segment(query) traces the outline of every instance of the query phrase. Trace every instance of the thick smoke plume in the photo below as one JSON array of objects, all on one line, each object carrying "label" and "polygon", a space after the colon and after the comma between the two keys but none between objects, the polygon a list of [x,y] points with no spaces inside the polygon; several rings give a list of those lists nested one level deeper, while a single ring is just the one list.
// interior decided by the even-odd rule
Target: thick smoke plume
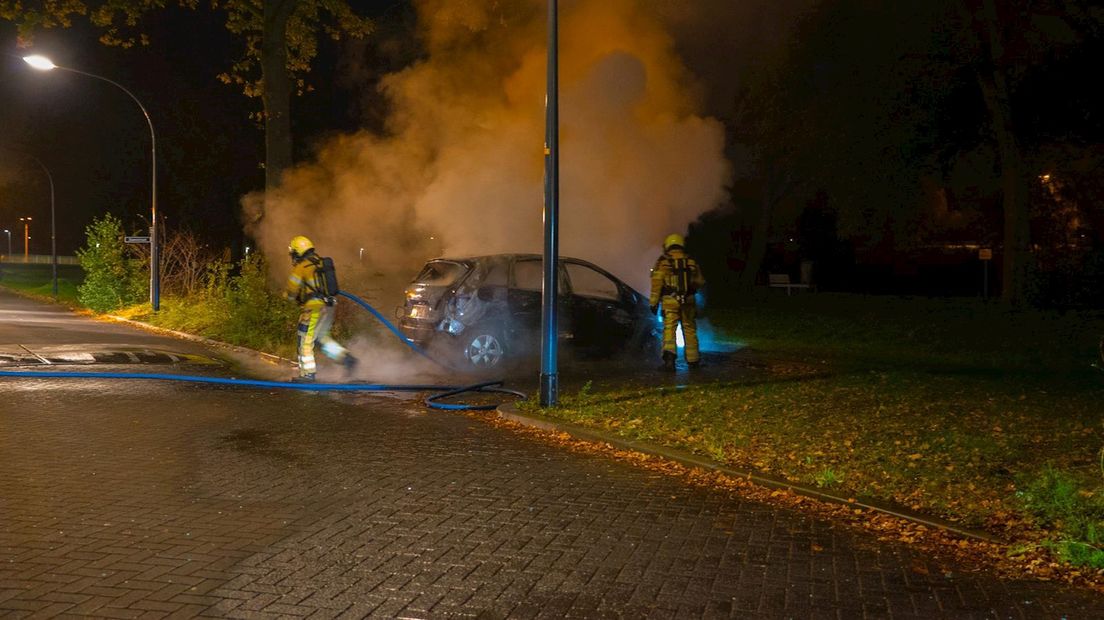
[{"label": "thick smoke plume", "polygon": [[[383,277],[409,280],[429,257],[542,251],[546,32],[545,0],[420,0],[416,2],[425,55],[421,61],[382,80],[391,108],[384,136],[365,132],[336,138],[319,150],[316,160],[290,171],[277,191],[268,193],[263,215],[250,230],[270,259],[285,261],[288,238],[305,233],[340,264],[362,264]],[[724,130],[720,122],[701,115],[700,89],[679,58],[674,41],[646,0],[580,0],[560,2],[561,254],[592,260],[646,293],[648,273],[666,233],[684,232],[691,221],[723,200],[730,171],[723,154]],[[260,195],[246,198],[246,212],[259,213]]]}]

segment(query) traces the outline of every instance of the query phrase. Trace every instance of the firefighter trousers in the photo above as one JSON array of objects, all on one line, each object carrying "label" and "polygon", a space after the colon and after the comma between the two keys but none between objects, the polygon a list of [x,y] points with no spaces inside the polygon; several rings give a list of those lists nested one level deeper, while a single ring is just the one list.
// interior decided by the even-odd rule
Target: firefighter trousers
[{"label": "firefighter trousers", "polygon": [[316,364],[314,354],[315,343],[320,343],[323,353],[332,360],[339,362],[343,361],[348,354],[347,350],[329,335],[334,321],[335,306],[321,305],[307,305],[302,307],[298,324],[298,352],[299,372],[301,376],[313,375],[316,371]]},{"label": "firefighter trousers", "polygon": [[693,297],[689,297],[685,302],[680,302],[678,298],[671,296],[664,296],[661,301],[661,305],[663,313],[663,352],[677,355],[677,343],[676,334],[678,325],[681,324],[684,338],[684,356],[688,363],[698,362],[700,358],[698,337],[696,327],[696,305]]}]

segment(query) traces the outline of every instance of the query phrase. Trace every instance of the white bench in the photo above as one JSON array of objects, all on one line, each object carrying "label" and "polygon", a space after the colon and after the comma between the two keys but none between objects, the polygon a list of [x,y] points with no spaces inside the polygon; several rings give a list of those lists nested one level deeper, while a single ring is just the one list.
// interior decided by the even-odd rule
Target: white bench
[{"label": "white bench", "polygon": [[773,274],[768,274],[769,283],[768,283],[769,287],[778,288],[785,288],[788,297],[791,293],[792,289],[809,289],[811,285],[804,283],[792,283],[789,274]]}]

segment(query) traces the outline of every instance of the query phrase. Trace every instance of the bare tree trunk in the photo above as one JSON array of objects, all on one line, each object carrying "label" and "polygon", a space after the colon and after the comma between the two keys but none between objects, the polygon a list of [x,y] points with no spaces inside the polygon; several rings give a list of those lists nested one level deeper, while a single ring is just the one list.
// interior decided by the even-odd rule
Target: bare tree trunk
[{"label": "bare tree trunk", "polygon": [[977,78],[991,121],[997,146],[1002,179],[1003,227],[1004,246],[1002,260],[1002,300],[1011,304],[1023,303],[1025,296],[1030,237],[1026,179],[1022,155],[1016,139],[1012,119],[1010,93],[1002,62],[1004,54],[994,0],[983,0],[981,15],[989,62],[986,69],[977,71]]},{"label": "bare tree trunk", "polygon": [[263,87],[262,99],[265,117],[265,172],[266,190],[271,190],[279,184],[282,173],[293,163],[290,118],[291,81],[287,67],[287,23],[297,4],[297,0],[263,0],[263,28],[260,63],[262,71]]},{"label": "bare tree trunk", "polygon": [[1030,232],[1022,158],[1014,135],[1009,117],[1010,108],[1007,102],[1007,94],[1001,86],[993,84],[1002,80],[991,80],[982,78],[980,82],[986,103],[992,117],[999,155],[1001,174],[1004,250],[1002,260],[1002,300],[1012,304],[1022,303],[1025,294]]}]

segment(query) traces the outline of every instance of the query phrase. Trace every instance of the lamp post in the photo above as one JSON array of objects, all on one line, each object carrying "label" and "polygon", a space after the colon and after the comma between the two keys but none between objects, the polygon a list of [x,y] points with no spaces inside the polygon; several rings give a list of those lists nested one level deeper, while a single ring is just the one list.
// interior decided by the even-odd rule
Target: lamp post
[{"label": "lamp post", "polygon": [[8,250],[7,257],[10,262],[12,252],[11,237],[11,231],[7,229],[3,230],[7,235],[8,246]]},{"label": "lamp post", "polygon": [[59,66],[44,56],[38,55],[23,56],[23,60],[33,68],[44,71],[58,69],[98,79],[109,83],[123,91],[137,104],[145,118],[151,134],[151,176],[152,182],[151,199],[150,244],[151,251],[150,264],[150,302],[153,311],[159,311],[159,250],[157,230],[158,225],[157,214],[157,187],[156,138],[154,128],[149,114],[147,110],[133,93],[118,83],[105,77],[75,69]]},{"label": "lamp post", "polygon": [[33,155],[27,153],[23,153],[39,165],[46,174],[49,183],[50,191],[51,241],[52,288],[53,296],[56,300],[58,294],[57,261],[55,215],[55,193],[53,180],[50,172],[43,162]]},{"label": "lamp post", "polygon": [[32,219],[31,217],[21,217],[18,221],[23,222],[24,228],[24,263],[26,264],[29,259],[29,226]]},{"label": "lamp post", "polygon": [[55,196],[54,185],[51,173],[45,165],[37,157],[28,154],[43,170],[47,176],[50,187],[50,203],[51,225],[51,254],[52,276],[52,292],[55,300],[58,296],[57,258],[56,243],[55,210]]},{"label": "lamp post", "polygon": [[559,180],[558,112],[558,39],[557,0],[548,0],[548,48],[547,69],[544,204],[544,233],[541,360],[540,389],[539,403],[544,407],[555,406],[558,402],[557,342],[558,328],[558,236]]}]

